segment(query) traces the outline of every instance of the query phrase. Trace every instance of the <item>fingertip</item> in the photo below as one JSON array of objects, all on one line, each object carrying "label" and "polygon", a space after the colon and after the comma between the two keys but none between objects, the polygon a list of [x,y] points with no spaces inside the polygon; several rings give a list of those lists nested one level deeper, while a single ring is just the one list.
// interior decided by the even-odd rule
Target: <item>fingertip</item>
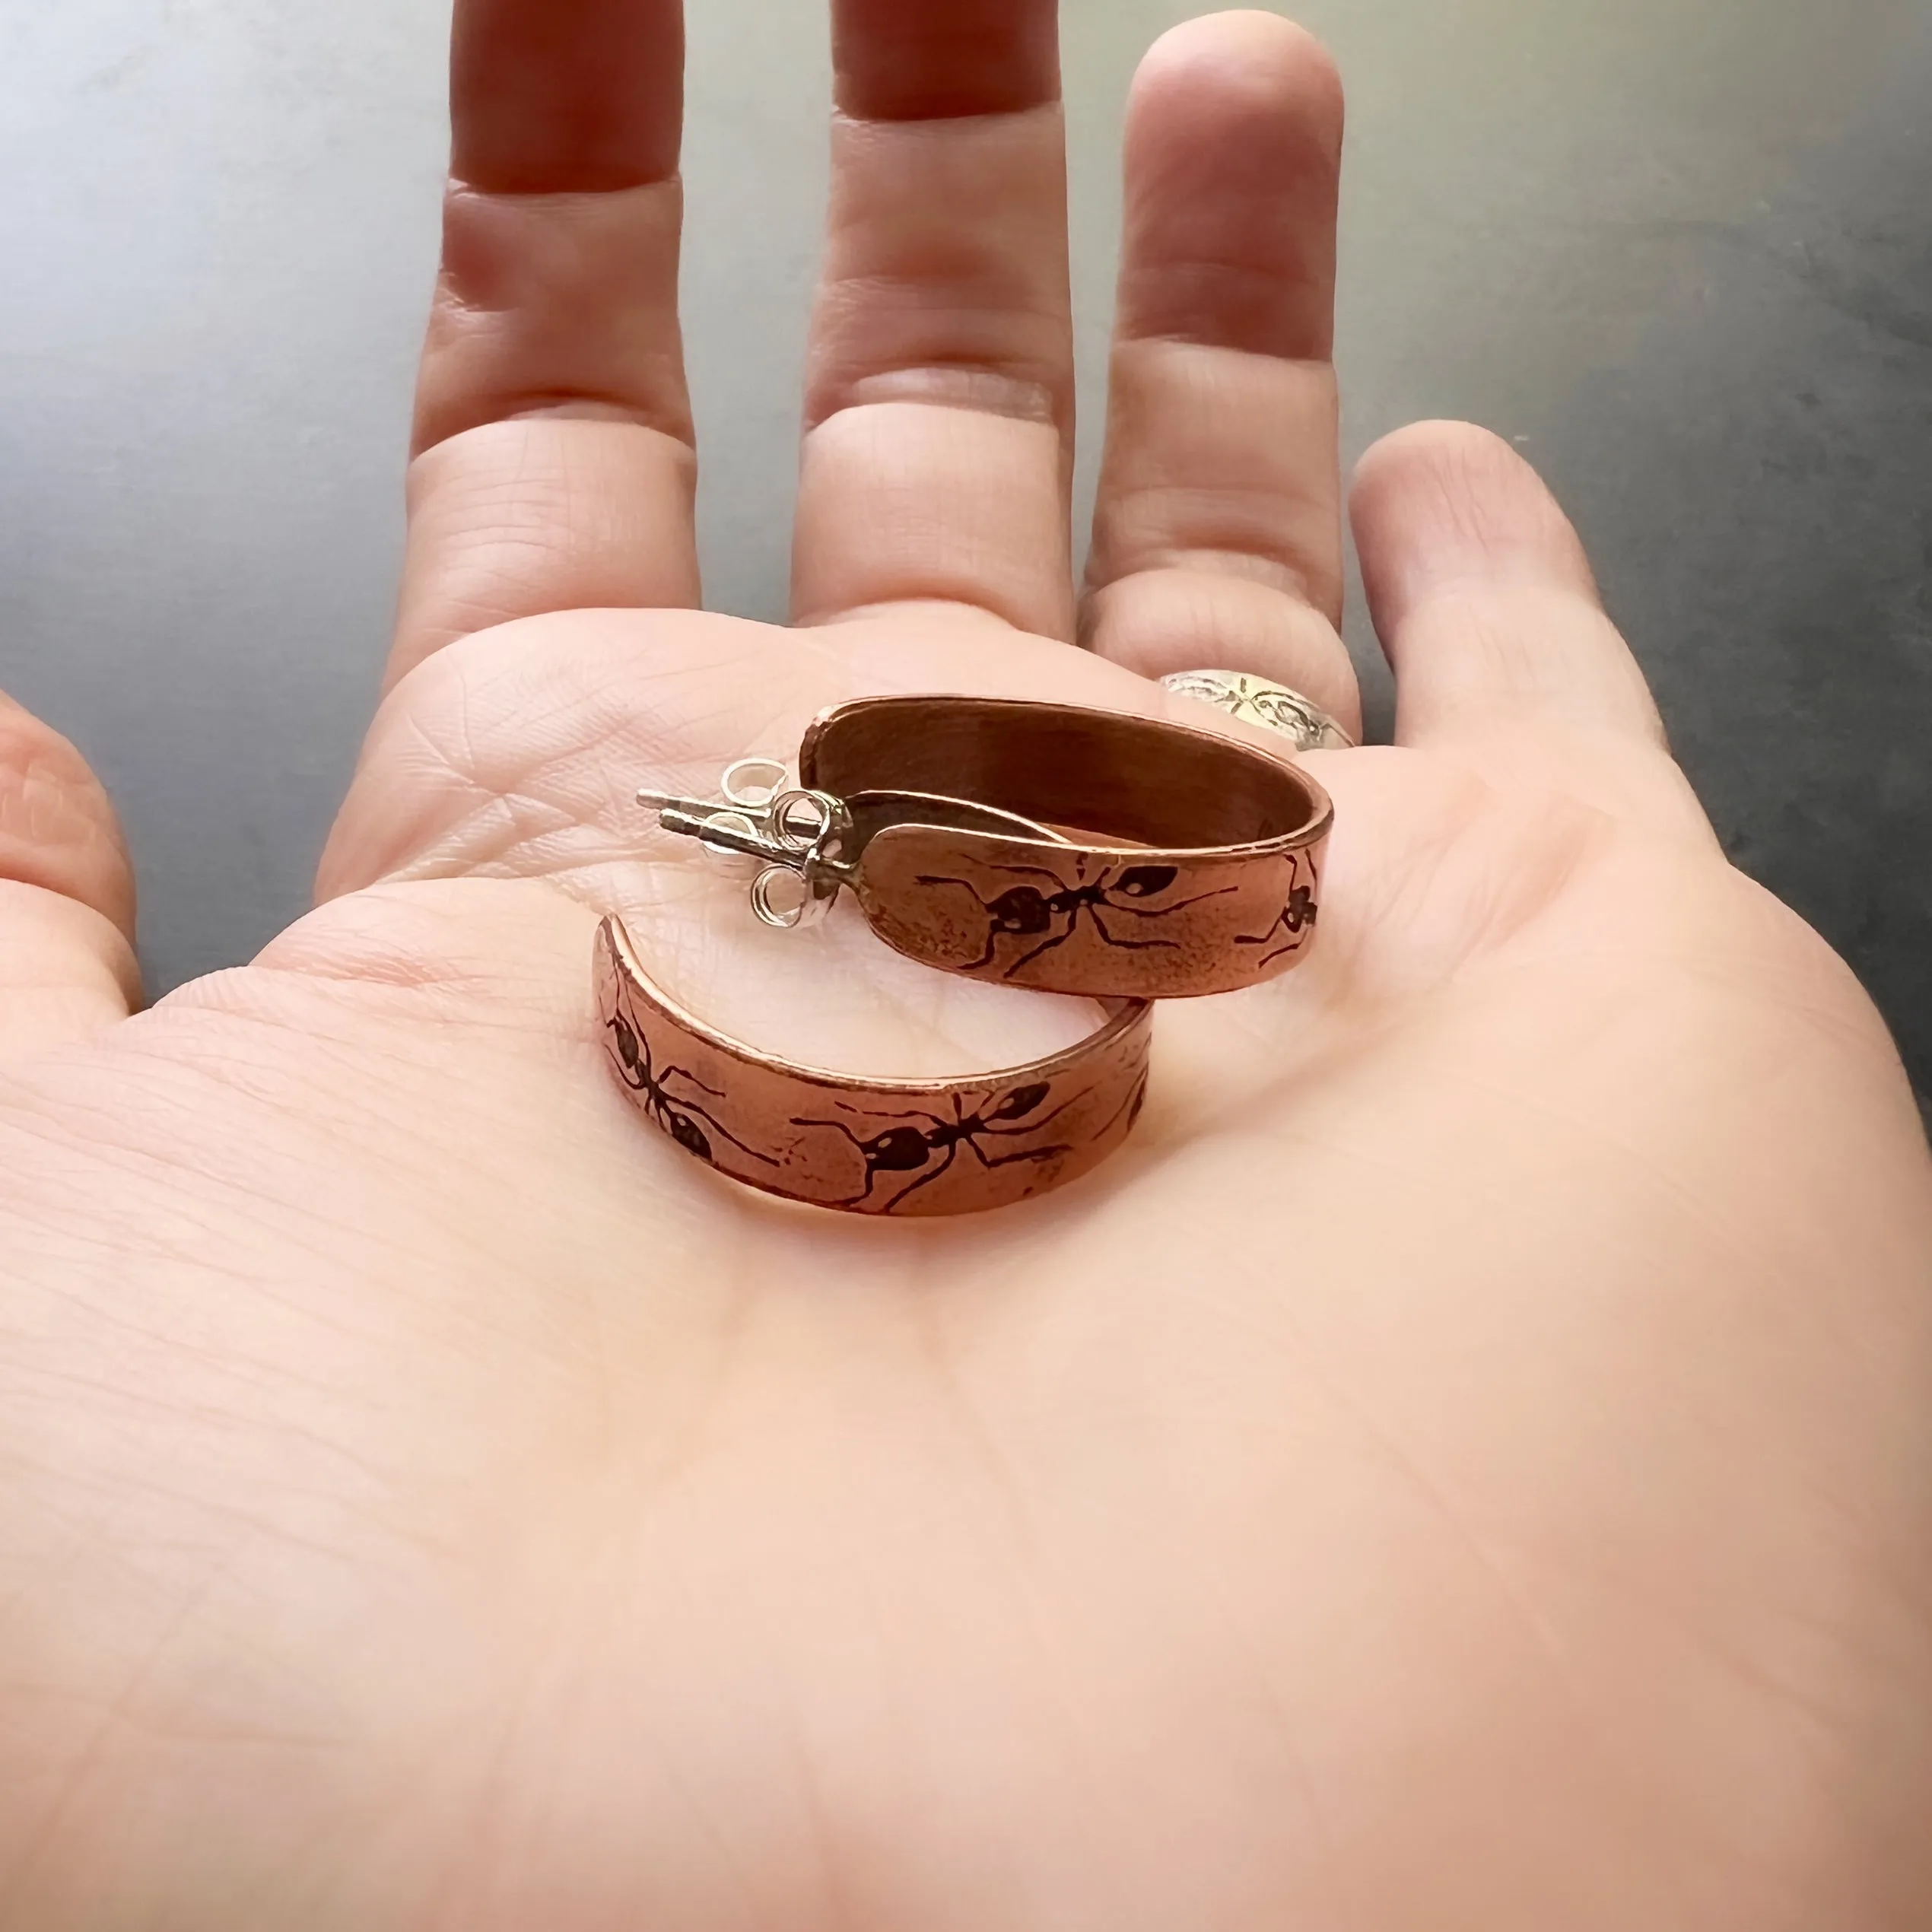
[{"label": "fingertip", "polygon": [[1595,782],[1575,764],[1580,744],[1641,745],[1646,772],[1667,780],[1644,791],[1660,822],[1707,830],[1673,765],[1651,756],[1663,746],[1662,726],[1640,666],[1605,612],[1580,537],[1534,469],[1505,440],[1466,423],[1432,422],[1416,424],[1381,441],[1362,459],[1352,492],[1352,510],[1371,615],[1397,675],[1398,743],[1480,745],[1492,769],[1500,742],[1517,758],[1565,771],[1564,786],[1625,814],[1644,809],[1627,763],[1597,760]]},{"label": "fingertip", "polygon": [[1356,468],[1351,503],[1372,507],[1390,493],[1410,487],[1418,478],[1513,488],[1518,476],[1532,479],[1536,489],[1543,487],[1533,469],[1510,443],[1485,427],[1466,421],[1443,419],[1420,421],[1400,427],[1378,440],[1361,457]]},{"label": "fingertip", "polygon": [[1486,465],[1498,475],[1530,468],[1509,443],[1481,424],[1455,419],[1427,419],[1406,424],[1381,437],[1365,452],[1356,467],[1357,486],[1374,488],[1415,469],[1478,469]]},{"label": "fingertip", "polygon": [[1568,591],[1597,605],[1598,588],[1581,539],[1537,471],[1506,440],[1473,424],[1440,420],[1412,424],[1380,440],[1359,460],[1350,491],[1349,508],[1371,612],[1385,640],[1390,639],[1415,607],[1446,586],[1460,584]]},{"label": "fingertip", "polygon": [[1157,103],[1208,106],[1218,115],[1250,116],[1276,122],[1285,114],[1339,152],[1345,118],[1344,89],[1339,68],[1324,44],[1306,28],[1278,14],[1257,9],[1235,9],[1199,17],[1169,29],[1155,42],[1136,73],[1130,106],[1136,113]]}]

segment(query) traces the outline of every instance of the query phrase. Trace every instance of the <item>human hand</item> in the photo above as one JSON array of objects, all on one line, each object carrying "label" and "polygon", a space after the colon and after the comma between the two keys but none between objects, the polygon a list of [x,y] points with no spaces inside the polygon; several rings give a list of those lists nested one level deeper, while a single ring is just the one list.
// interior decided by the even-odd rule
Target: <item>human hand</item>
[{"label": "human hand", "polygon": [[1079,1187],[1003,1215],[915,1228],[799,1212],[717,1181],[638,1123],[608,1079],[586,986],[591,933],[612,908],[704,1011],[774,1047],[872,1072],[964,1071],[1066,1037],[1069,1006],[922,973],[846,920],[784,937],[640,822],[635,784],[702,787],[733,757],[786,749],[821,706],[882,689],[1056,697],[1208,721],[1142,675],[1224,663],[1273,675],[1357,721],[1343,650],[1330,323],[1338,90],[1321,54],[1270,16],[1223,15],[1163,41],[1134,95],[1121,322],[1092,585],[1076,602],[1066,561],[1069,350],[1052,8],[1039,0],[842,0],[831,250],[810,364],[793,631],[699,614],[675,295],[677,26],[663,0],[464,0],[448,264],[424,374],[396,676],[323,868],[323,906],[262,956],[129,1019],[127,866],[99,793],[65,747],[16,713],[0,744],[0,1922],[24,1927],[710,1928],[1854,1927],[1924,1921],[1932,1573],[1932,1172],[1896,1057],[1863,994],[1816,936],[1724,863],[1561,514],[1511,452],[1470,429],[1414,430],[1371,455],[1354,499],[1365,574],[1399,682],[1398,744],[1310,760],[1338,805],[1320,946],[1285,982],[1161,1012],[1153,1100],[1127,1150]]}]

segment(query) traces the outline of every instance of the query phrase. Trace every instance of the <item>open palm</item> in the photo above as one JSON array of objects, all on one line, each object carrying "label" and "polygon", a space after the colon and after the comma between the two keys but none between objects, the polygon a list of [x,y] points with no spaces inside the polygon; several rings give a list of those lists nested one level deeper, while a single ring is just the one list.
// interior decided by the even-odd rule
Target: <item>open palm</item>
[{"label": "open palm", "polygon": [[634,787],[702,788],[739,755],[786,753],[823,705],[893,689],[1050,697],[1212,720],[1147,678],[1222,664],[1278,677],[1349,721],[1330,340],[1339,92],[1320,51],[1270,15],[1222,15],[1163,41],[1136,88],[1115,399],[1090,586],[1076,600],[1066,561],[1069,342],[1052,7],[1043,0],[841,0],[833,236],[811,364],[792,631],[698,612],[675,300],[678,23],[665,0],[464,0],[446,268],[425,370],[396,675],[324,867],[322,907],[262,956],[132,1018],[126,859],[75,755],[22,713],[0,723],[0,1914],[8,1927],[726,1929],[1906,1927],[1932,1912],[1924,1707],[1932,1691],[1932,1168],[1884,1029],[1822,943],[1723,862],[1560,513],[1512,454],[1472,430],[1412,431],[1370,457],[1355,504],[1365,576],[1400,682],[1399,744],[1314,760],[1338,808],[1320,947],[1286,982],[1161,1012],[1152,1101],[1126,1152],[1079,1187],[1011,1212],[922,1227],[850,1222],[739,1190],[638,1124],[602,1067],[588,965],[599,914],[621,910],[658,971],[713,1018],[777,1050],[866,1072],[960,1072],[1047,1050],[1089,1023],[1080,1004],[967,986],[898,961],[849,916],[796,936],[758,929],[730,881],[648,831]]}]

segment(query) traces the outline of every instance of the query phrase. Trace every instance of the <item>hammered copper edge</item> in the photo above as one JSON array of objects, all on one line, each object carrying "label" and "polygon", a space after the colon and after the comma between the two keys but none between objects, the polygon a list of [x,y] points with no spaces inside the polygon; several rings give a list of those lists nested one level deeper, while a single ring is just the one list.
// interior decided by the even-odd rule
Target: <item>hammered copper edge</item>
[{"label": "hammered copper edge", "polygon": [[1048,1193],[1092,1171],[1126,1141],[1145,1101],[1151,1045],[1152,1007],[1124,1000],[1098,1031],[1061,1054],[1012,1069],[949,1081],[863,1080],[793,1064],[736,1043],[694,1017],[650,979],[619,920],[605,920],[596,947],[596,996],[609,1062],[635,1108],[688,1153],[720,1173],[773,1195],[841,1212],[907,1218],[964,1214],[1006,1206]]}]

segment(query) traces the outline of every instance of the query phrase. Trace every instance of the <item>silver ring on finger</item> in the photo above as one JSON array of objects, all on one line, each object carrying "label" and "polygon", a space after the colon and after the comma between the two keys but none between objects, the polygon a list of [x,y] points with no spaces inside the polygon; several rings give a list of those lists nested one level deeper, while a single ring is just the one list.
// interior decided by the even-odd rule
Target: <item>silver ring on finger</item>
[{"label": "silver ring on finger", "polygon": [[1160,681],[1167,691],[1206,702],[1235,717],[1278,731],[1289,737],[1300,752],[1356,748],[1356,742],[1333,717],[1294,689],[1252,675],[1223,669],[1204,669],[1171,674]]}]

